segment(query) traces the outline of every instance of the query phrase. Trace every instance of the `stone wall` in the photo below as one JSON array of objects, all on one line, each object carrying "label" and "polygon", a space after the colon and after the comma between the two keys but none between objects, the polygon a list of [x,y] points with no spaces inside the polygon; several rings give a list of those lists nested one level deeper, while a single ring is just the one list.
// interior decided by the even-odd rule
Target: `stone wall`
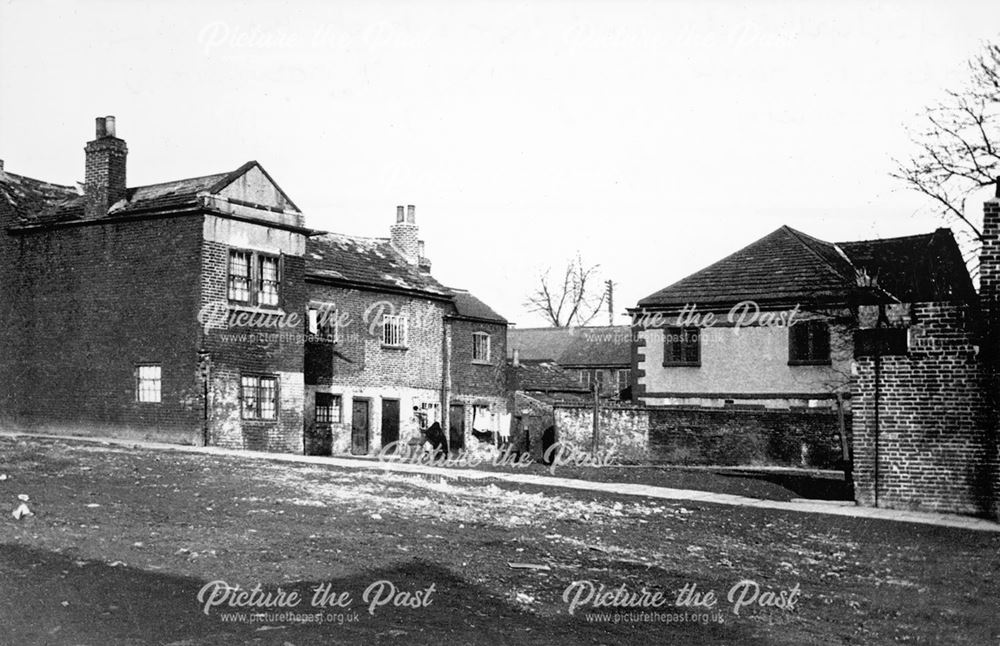
[{"label": "stone wall", "polygon": [[[626,407],[602,407],[598,418],[597,451],[601,453],[611,451],[621,462],[628,463],[646,462],[649,457],[649,410],[644,408]],[[593,450],[593,407],[556,405],[553,409],[556,431],[556,441],[571,445],[576,449],[589,452]]]}]

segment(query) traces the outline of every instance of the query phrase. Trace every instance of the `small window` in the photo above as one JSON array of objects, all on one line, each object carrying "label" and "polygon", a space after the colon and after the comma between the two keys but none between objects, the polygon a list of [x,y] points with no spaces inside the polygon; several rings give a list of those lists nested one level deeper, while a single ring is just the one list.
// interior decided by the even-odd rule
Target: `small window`
[{"label": "small window", "polygon": [[830,363],[830,341],[829,326],[826,321],[813,320],[797,322],[789,327],[789,365],[821,365]]},{"label": "small window", "polygon": [[275,419],[277,411],[277,378],[273,376],[263,375],[259,376],[243,376],[241,380],[241,395],[243,419]]},{"label": "small window", "polygon": [[161,403],[161,366],[157,365],[142,365],[136,367],[136,386],[135,390],[137,402],[150,403]]},{"label": "small window", "polygon": [[279,260],[277,257],[261,255],[258,258],[259,263],[258,268],[258,275],[259,277],[257,295],[257,303],[261,305],[275,307],[279,304],[279,288],[280,284],[279,269]]},{"label": "small window", "polygon": [[231,251],[229,257],[228,297],[230,301],[242,303],[250,303],[251,268],[251,253],[241,251]]},{"label": "small window", "polygon": [[407,328],[405,315],[383,315],[383,333],[382,342],[384,346],[401,347],[406,347],[406,336]]},{"label": "small window", "polygon": [[322,306],[311,306],[308,310],[308,333],[313,336],[320,337],[325,340],[335,342],[339,342],[339,328],[337,324],[338,315],[336,310],[330,307]]},{"label": "small window", "polygon": [[585,387],[590,388],[591,383],[592,379],[592,372],[589,370],[580,370],[580,381]]},{"label": "small window", "polygon": [[341,422],[341,396],[328,393],[316,393],[315,408],[315,422],[323,424],[336,423]]},{"label": "small window", "polygon": [[491,338],[488,333],[480,332],[473,333],[473,361],[490,362]]},{"label": "small window", "polygon": [[618,390],[623,390],[629,387],[630,384],[631,372],[629,369],[621,369],[617,371],[618,373]]},{"label": "small window", "polygon": [[686,327],[667,327],[664,331],[665,335],[664,352],[664,366],[700,366],[700,328]]}]

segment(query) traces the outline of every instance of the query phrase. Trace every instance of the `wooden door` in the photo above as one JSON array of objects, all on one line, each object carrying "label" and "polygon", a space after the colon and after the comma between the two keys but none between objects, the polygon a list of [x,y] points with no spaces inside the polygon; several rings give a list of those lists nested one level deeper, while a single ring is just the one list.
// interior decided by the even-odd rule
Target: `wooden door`
[{"label": "wooden door", "polygon": [[451,451],[456,451],[464,448],[465,422],[465,409],[464,405],[458,404],[453,404],[450,406],[449,419],[449,447]]},{"label": "wooden door", "polygon": [[387,399],[382,399],[382,413],[381,424],[382,446],[385,447],[391,443],[399,441],[400,417],[400,404],[399,400]]},{"label": "wooden door", "polygon": [[364,455],[368,453],[369,447],[369,404],[367,400],[359,399],[352,400],[352,440],[351,453],[357,455]]}]

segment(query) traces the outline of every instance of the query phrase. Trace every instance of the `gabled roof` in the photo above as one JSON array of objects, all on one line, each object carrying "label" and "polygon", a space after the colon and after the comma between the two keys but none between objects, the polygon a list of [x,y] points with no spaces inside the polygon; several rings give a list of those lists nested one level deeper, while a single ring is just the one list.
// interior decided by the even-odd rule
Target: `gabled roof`
[{"label": "gabled roof", "polygon": [[902,302],[970,300],[975,298],[975,290],[960,251],[949,228],[940,228],[931,233],[897,238],[837,243],[854,266],[873,278],[881,289]]},{"label": "gabled roof", "polygon": [[508,321],[496,312],[482,301],[467,291],[455,288],[449,288],[453,295],[454,302],[456,313],[456,317],[465,319],[483,321],[506,325]]},{"label": "gabled roof", "polygon": [[829,243],[784,226],[715,263],[639,301],[638,308],[677,308],[694,303],[704,310],[750,300],[763,305],[795,303],[814,304],[846,302],[858,289],[857,271],[863,270],[876,277],[878,287],[899,300],[939,300],[975,294],[951,230],[941,228],[930,234],[859,242]]},{"label": "gabled roof", "polygon": [[573,328],[560,327],[547,327],[545,328],[512,328],[508,330],[507,347],[508,357],[512,357],[514,350],[518,350],[519,357],[523,361],[556,361],[573,341]]},{"label": "gabled roof", "polygon": [[565,367],[627,367],[631,365],[631,326],[604,326],[602,327],[575,327],[572,341],[557,360],[558,364]]},{"label": "gabled roof", "polygon": [[452,292],[419,267],[409,263],[394,249],[388,239],[359,237],[333,233],[309,237],[306,244],[306,276],[313,279],[358,287],[366,287],[395,291],[416,292],[450,299]]},{"label": "gabled roof", "polygon": [[[294,210],[298,211],[297,207],[257,161],[249,161],[232,171],[130,188],[126,189],[126,202],[113,206],[109,213],[110,217],[135,213],[195,206],[199,205],[199,196],[217,194],[254,168],[260,171]],[[31,200],[31,208],[18,211],[23,224],[37,224],[66,221],[83,218],[85,197],[77,189],[43,182],[6,173],[0,173],[0,190],[8,191],[30,183],[37,187],[38,199]],[[20,181],[7,181],[8,177]]]}]

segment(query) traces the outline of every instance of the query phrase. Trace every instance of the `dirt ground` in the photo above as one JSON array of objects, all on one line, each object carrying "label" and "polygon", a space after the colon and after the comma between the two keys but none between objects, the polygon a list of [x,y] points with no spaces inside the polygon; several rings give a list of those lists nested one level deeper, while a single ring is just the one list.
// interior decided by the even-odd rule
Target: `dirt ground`
[{"label": "dirt ground", "polygon": [[[995,644],[1000,643],[1000,535],[909,524],[703,504],[680,504],[637,498],[406,475],[55,441],[0,439],[0,643],[69,645],[348,644]],[[298,592],[297,607],[229,607],[212,581],[262,590],[259,595]],[[735,615],[726,594],[741,580],[753,580],[768,601],[795,598],[790,608],[748,604]],[[676,606],[679,591],[715,592],[715,606]],[[606,586],[605,607],[595,608],[584,595],[589,585]],[[658,591],[668,602],[658,608],[636,606],[643,590],[647,601]],[[11,514],[20,494],[34,515],[15,520]],[[342,605],[312,605],[317,587]],[[634,603],[613,605],[615,590]],[[572,615],[567,600],[579,591]],[[510,563],[542,566],[535,569],[513,568]]]}]

